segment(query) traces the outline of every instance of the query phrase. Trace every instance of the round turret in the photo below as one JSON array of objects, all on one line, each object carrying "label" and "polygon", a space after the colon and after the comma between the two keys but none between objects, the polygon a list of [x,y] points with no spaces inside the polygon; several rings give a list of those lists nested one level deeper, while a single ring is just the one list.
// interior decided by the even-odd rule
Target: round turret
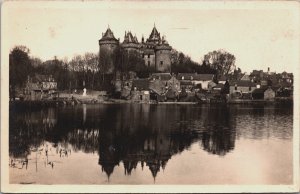
[{"label": "round turret", "polygon": [[107,31],[103,34],[102,33],[102,37],[99,41],[99,48],[100,46],[99,53],[99,59],[100,65],[103,63],[104,72],[107,74],[110,74],[114,72],[115,68],[115,66],[114,56],[119,45],[119,40],[115,38],[113,33],[109,27],[108,27]]},{"label": "round turret", "polygon": [[171,68],[171,50],[172,48],[165,39],[164,36],[160,42],[161,43],[155,46],[156,64],[156,70],[160,72],[170,72]]}]

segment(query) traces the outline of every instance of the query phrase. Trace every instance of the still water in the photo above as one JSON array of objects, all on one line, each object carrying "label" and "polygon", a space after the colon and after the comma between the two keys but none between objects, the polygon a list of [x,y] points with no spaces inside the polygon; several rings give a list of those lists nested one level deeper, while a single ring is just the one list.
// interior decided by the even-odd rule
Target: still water
[{"label": "still water", "polygon": [[280,107],[273,105],[162,105],[136,104],[103,105],[83,105],[26,110],[14,109],[10,110],[9,152],[10,156],[9,174],[10,183],[31,184],[207,184],[292,184],[292,156],[293,112],[292,107]]}]

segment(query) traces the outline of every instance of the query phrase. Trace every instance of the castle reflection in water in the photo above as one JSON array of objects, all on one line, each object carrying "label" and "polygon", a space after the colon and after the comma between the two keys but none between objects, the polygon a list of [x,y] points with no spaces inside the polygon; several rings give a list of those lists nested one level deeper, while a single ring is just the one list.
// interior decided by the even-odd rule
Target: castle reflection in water
[{"label": "castle reflection in water", "polygon": [[[99,157],[98,163],[109,178],[117,165],[123,164],[125,173],[129,175],[139,164],[143,168],[147,167],[155,178],[158,172],[163,170],[172,156],[180,153],[189,148],[194,142],[199,142],[200,148],[212,154],[222,156],[234,149],[236,138],[250,135],[254,138],[261,138],[270,134],[283,138],[291,136],[291,129],[284,131],[265,131],[263,126],[259,127],[271,116],[275,121],[274,115],[291,115],[292,109],[257,107],[246,107],[222,105],[160,105],[138,104],[115,105],[87,105],[47,108],[35,110],[24,110],[12,108],[10,112],[9,151],[11,158],[26,158],[34,149],[39,148],[46,142],[50,142],[54,148],[64,148],[74,152],[81,151],[88,153],[97,153]],[[241,126],[247,128],[247,118],[250,115],[262,121],[253,124],[260,129],[253,127],[249,130],[240,129]]]}]

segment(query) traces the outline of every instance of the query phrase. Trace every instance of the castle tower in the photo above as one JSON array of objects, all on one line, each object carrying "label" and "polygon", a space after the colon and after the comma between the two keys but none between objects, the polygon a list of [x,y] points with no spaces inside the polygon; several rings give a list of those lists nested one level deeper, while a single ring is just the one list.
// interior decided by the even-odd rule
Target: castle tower
[{"label": "castle tower", "polygon": [[171,70],[171,50],[172,48],[165,39],[164,36],[163,37],[159,44],[155,46],[155,63],[156,71],[163,72],[170,72]]},{"label": "castle tower", "polygon": [[102,70],[107,74],[111,74],[113,73],[115,69],[115,65],[116,57],[115,58],[116,51],[119,45],[119,40],[118,40],[115,38],[113,33],[109,27],[108,27],[107,31],[103,34],[102,32],[102,37],[99,41],[99,61],[100,65],[102,65],[104,69]]},{"label": "castle tower", "polygon": [[154,26],[152,30],[150,36],[149,34],[149,39],[148,37],[144,43],[142,38],[143,56],[143,58],[146,66],[150,67],[154,67],[154,69],[156,64],[155,59],[155,51],[154,49],[157,44],[161,41],[160,33],[157,30],[155,26]]},{"label": "castle tower", "polygon": [[128,32],[125,31],[125,34],[123,43],[121,45],[122,48],[125,48],[123,49],[129,52],[132,51],[138,51],[139,47],[139,43],[136,36],[135,35],[134,37],[130,31]]}]

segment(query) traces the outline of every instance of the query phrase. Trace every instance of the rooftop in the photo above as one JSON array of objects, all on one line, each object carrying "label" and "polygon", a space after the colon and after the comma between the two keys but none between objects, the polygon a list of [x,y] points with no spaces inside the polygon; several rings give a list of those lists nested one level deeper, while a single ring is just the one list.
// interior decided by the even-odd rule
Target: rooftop
[{"label": "rooftop", "polygon": [[136,80],[133,80],[132,84],[132,88],[133,90],[136,86],[137,90],[149,90],[149,80],[147,79],[135,79]]},{"label": "rooftop", "polygon": [[233,82],[229,85],[233,86],[238,85],[236,86],[243,87],[256,87],[256,84],[248,80],[240,80]]},{"label": "rooftop", "polygon": [[138,44],[138,41],[136,36],[133,36],[131,32],[130,31],[128,32],[125,31],[125,34],[123,43],[134,43]]},{"label": "rooftop", "polygon": [[171,79],[172,77],[173,76],[169,73],[153,73],[150,78],[151,79],[158,79],[166,81]]},{"label": "rooftop", "polygon": [[213,80],[214,74],[204,74],[188,73],[180,73],[177,75],[177,79],[180,80],[190,80],[205,81]]},{"label": "rooftop", "polygon": [[35,74],[32,78],[32,82],[53,82],[55,81],[53,77],[51,76],[53,75],[47,75]]},{"label": "rooftop", "polygon": [[157,30],[155,26],[155,24],[150,35],[148,39],[147,38],[147,42],[157,42],[158,43],[161,39],[160,34]]},{"label": "rooftop", "polygon": [[108,26],[108,28],[104,34],[103,34],[101,39],[99,40],[101,41],[105,41],[109,40],[118,41],[114,36],[114,35],[110,28]]}]

